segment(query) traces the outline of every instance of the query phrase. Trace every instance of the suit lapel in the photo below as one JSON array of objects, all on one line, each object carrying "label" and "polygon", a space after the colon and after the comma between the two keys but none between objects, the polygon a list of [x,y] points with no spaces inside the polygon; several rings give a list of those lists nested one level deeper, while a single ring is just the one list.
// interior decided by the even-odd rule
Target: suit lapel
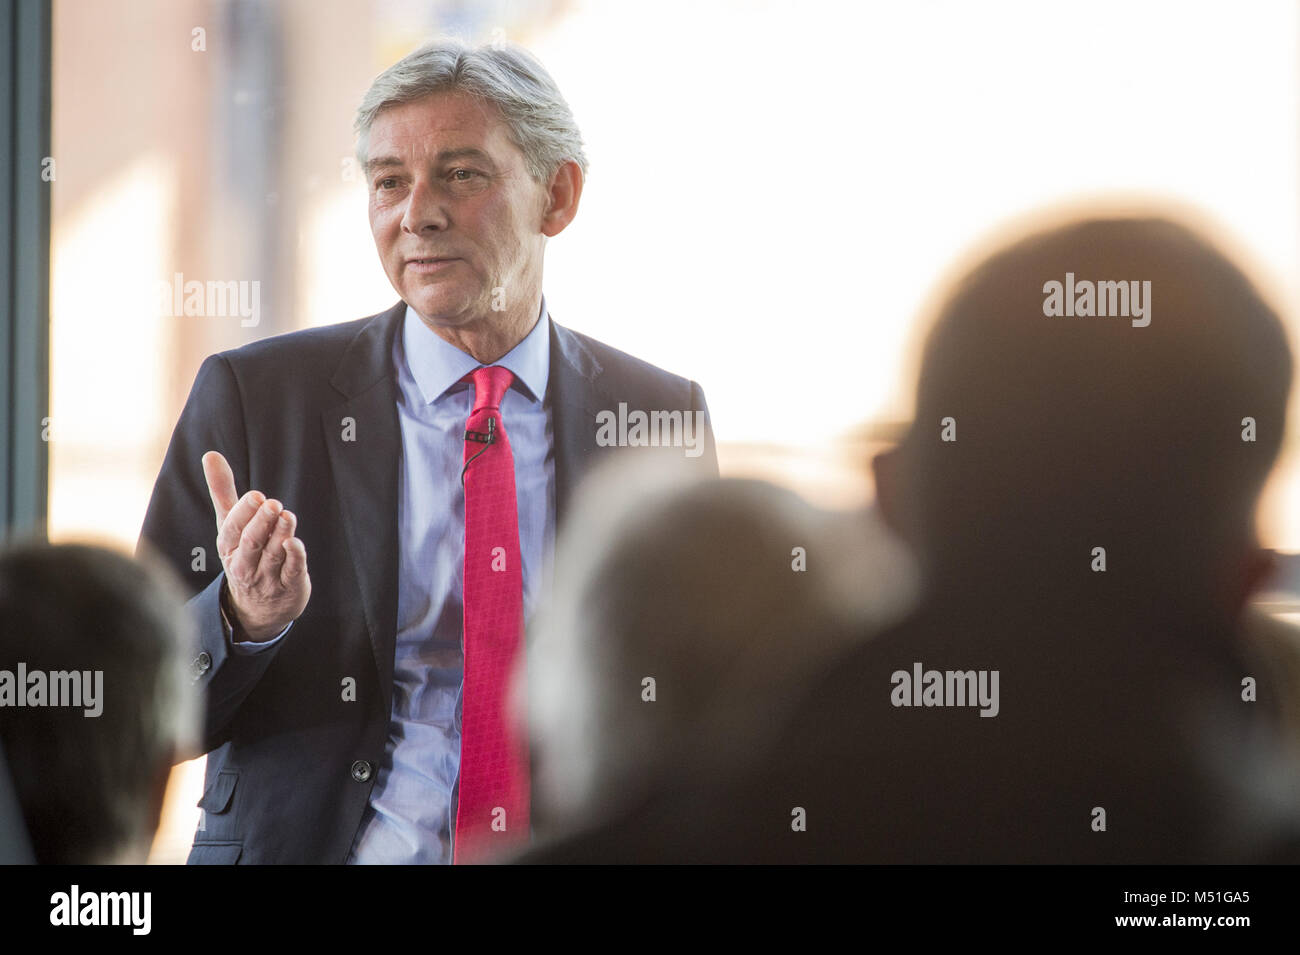
[{"label": "suit lapel", "polygon": [[[393,339],[406,309],[404,301],[366,323],[346,351],[330,383],[346,400],[321,414],[321,426],[330,461],[340,516],[359,589],[360,607],[343,602],[343,613],[360,612],[369,633],[383,697],[383,713],[391,712],[397,607],[398,511],[398,470],[401,457],[401,439],[396,407],[396,386],[392,364]],[[345,439],[350,419],[353,440]]]},{"label": "suit lapel", "polygon": [[574,333],[551,320],[550,395],[555,453],[556,495],[556,528],[561,529],[574,491],[594,462],[596,413],[609,402],[595,384],[603,369],[594,356]]},{"label": "suit lapel", "polygon": [[[398,552],[398,472],[401,456],[401,438],[396,406],[397,395],[392,362],[393,337],[399,330],[407,306],[401,302],[367,323],[347,349],[330,383],[344,399],[321,415],[322,433],[327,447],[340,515],[359,590],[360,607],[343,605],[343,613],[357,612],[369,635],[383,695],[383,712],[391,712],[397,607],[396,563]],[[575,334],[551,320],[549,389],[555,449],[557,529],[562,526],[575,489],[595,461],[595,414],[610,401],[596,385],[603,367]],[[345,419],[352,419],[355,440],[344,440]]]}]

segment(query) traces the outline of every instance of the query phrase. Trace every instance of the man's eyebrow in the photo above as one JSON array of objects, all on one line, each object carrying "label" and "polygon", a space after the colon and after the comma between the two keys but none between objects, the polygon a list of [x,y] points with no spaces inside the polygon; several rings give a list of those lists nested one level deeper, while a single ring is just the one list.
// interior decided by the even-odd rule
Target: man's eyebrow
[{"label": "man's eyebrow", "polygon": [[404,161],[398,157],[390,155],[371,158],[366,161],[365,168],[368,173],[383,168],[399,168],[405,165]]},{"label": "man's eyebrow", "polygon": [[[495,169],[496,165],[489,154],[475,146],[440,151],[435,158],[438,163],[465,159],[473,159]],[[366,164],[366,171],[370,173],[380,169],[401,168],[406,165],[405,161],[398,156],[390,155],[381,155],[368,160]]]},{"label": "man's eyebrow", "polygon": [[483,150],[476,147],[463,147],[458,149],[444,150],[437,154],[437,161],[442,162],[453,161],[459,159],[473,159],[485,164],[495,167],[495,164],[489,154]]}]

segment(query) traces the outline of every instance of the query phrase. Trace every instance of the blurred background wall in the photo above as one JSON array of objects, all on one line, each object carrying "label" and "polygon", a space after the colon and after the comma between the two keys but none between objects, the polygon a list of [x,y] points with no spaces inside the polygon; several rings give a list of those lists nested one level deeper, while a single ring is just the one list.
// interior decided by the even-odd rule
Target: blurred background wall
[{"label": "blurred background wall", "polygon": [[[1078,3],[778,0],[55,0],[54,49],[50,526],[52,539],[99,537],[132,547],[174,422],[203,357],[267,335],[376,314],[398,300],[380,267],[367,224],[365,187],[353,163],[352,113],[372,78],[426,38],[445,32],[484,42],[505,38],[530,48],[554,75],[582,126],[592,165],[578,220],[548,246],[545,293],[555,319],[703,384],[711,408],[723,474],[765,477],[794,488],[824,508],[870,503],[866,459],[907,421],[920,313],[949,264],[1005,220],[1051,202],[1162,201],[1189,207],[1249,262],[1294,327],[1300,304],[1300,5],[1284,0],[1232,5],[1182,0]],[[180,281],[259,283],[258,324],[240,315],[169,315],[156,290]],[[1291,439],[1265,504],[1261,532],[1269,547],[1300,552],[1300,465]],[[197,818],[202,760],[177,769],[152,860],[183,862]],[[1272,599],[1281,613],[1300,606],[1285,594]],[[829,401],[806,407],[813,384]]]}]

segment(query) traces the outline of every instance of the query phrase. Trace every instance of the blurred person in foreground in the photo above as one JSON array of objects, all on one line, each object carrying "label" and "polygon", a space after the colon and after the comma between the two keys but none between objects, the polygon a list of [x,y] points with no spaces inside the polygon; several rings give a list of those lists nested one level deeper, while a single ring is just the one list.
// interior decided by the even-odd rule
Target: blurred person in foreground
[{"label": "blurred person in foreground", "polygon": [[779,712],[755,698],[743,770],[697,778],[666,772],[647,795],[615,817],[536,848],[524,861],[975,862],[1268,862],[1294,853],[1294,778],[1275,747],[1278,702],[1294,690],[1250,653],[1241,633],[1242,609],[1269,569],[1255,536],[1255,503],[1280,447],[1293,365],[1279,317],[1238,268],[1198,234],[1162,218],[1087,219],[1030,234],[986,258],[950,288],[924,349],[913,424],[900,446],[874,460],[880,513],[916,554],[921,576],[919,606],[901,623],[840,653],[811,681],[798,703]]},{"label": "blurred person in foreground", "polygon": [[3,751],[4,746],[0,745],[0,865],[31,864],[34,860],[21,810]]},{"label": "blurred person in foreground", "polygon": [[[795,701],[808,676],[850,640],[901,615],[912,592],[908,554],[892,540],[872,530],[871,513],[833,513],[812,507],[792,492],[757,480],[703,480],[672,464],[623,461],[599,470],[577,504],[576,519],[562,539],[556,563],[564,572],[532,645],[525,691],[515,700],[516,714],[531,731],[538,838],[605,820],[671,780],[721,778],[742,768],[754,742]],[[758,701],[771,720],[755,726],[755,706]]]},{"label": "blurred person in foreground", "polygon": [[0,739],[35,861],[42,864],[144,863],[152,844],[172,764],[193,754],[198,742],[199,710],[189,665],[195,646],[179,582],[156,559],[135,559],[96,545],[31,543],[15,544],[0,553]]}]

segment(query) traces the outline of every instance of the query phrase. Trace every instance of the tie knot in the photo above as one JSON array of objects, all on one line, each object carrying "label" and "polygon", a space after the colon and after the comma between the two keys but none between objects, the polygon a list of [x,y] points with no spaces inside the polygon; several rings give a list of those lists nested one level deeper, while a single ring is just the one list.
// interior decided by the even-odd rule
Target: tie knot
[{"label": "tie knot", "polygon": [[505,367],[496,365],[477,368],[463,379],[472,382],[475,390],[474,405],[471,413],[487,409],[499,409],[502,398],[513,380],[513,374]]}]

